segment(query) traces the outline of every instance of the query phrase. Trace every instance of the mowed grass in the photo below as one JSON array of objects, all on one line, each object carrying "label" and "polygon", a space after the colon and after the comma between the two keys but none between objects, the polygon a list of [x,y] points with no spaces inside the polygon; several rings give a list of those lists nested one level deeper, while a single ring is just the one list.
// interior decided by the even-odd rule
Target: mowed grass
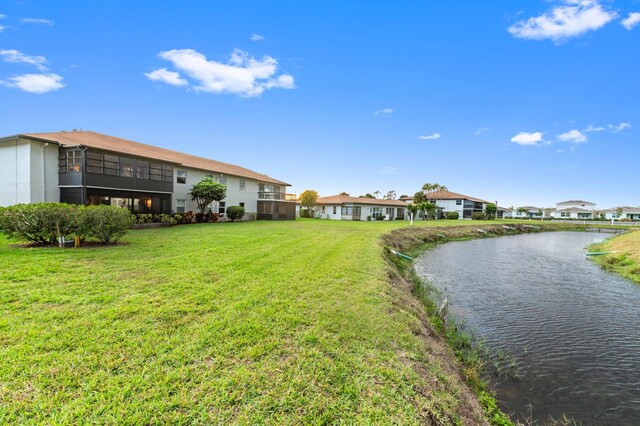
[{"label": "mowed grass", "polygon": [[[0,237],[0,423],[116,423],[139,424],[162,423],[382,423],[415,424],[434,419],[446,423],[458,417],[457,383],[436,363],[425,362],[425,341],[416,334],[419,319],[412,312],[396,307],[378,237],[392,229],[407,226],[407,222],[363,223],[300,220],[293,222],[262,222],[208,224],[130,231],[122,246],[73,249],[11,247],[12,242]],[[458,221],[436,221],[418,225],[460,225]],[[427,386],[439,391],[419,392]]]},{"label": "mowed grass", "polygon": [[628,233],[616,236],[595,247],[592,251],[615,251],[616,253],[609,254],[599,257],[594,258],[598,264],[609,270],[611,270],[639,284],[640,284],[640,230],[635,230]]}]

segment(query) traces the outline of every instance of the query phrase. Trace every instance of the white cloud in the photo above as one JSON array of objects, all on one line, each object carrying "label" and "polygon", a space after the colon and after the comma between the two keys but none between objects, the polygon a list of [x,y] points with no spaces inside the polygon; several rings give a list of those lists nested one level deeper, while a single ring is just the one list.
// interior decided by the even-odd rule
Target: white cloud
[{"label": "white cloud", "polygon": [[630,123],[626,122],[623,122],[617,125],[610,124],[607,126],[615,132],[620,132],[625,129],[627,128],[631,128],[632,127]]},{"label": "white cloud", "polygon": [[535,132],[531,133],[525,132],[521,132],[511,138],[511,142],[517,143],[517,144],[525,146],[533,146],[545,143],[543,139],[543,132]]},{"label": "white cloud", "polygon": [[422,136],[418,136],[419,139],[424,140],[436,140],[440,138],[441,136],[441,134],[437,133],[433,133],[432,135]]},{"label": "white cloud", "polygon": [[5,14],[0,14],[0,19],[2,19],[6,18],[7,15]]},{"label": "white cloud", "polygon": [[560,134],[557,137],[558,140],[564,142],[568,142],[576,144],[583,143],[587,142],[587,136],[578,130],[576,129]]},{"label": "white cloud", "polygon": [[0,84],[4,85],[8,87],[17,88],[30,93],[41,94],[60,89],[66,86],[62,82],[63,78],[56,74],[25,74],[20,76],[11,77],[6,80],[0,82]]},{"label": "white cloud", "polygon": [[283,74],[275,76],[278,64],[277,60],[269,56],[257,59],[238,49],[233,51],[228,62],[224,63],[206,59],[204,55],[192,49],[178,49],[159,53],[161,58],[172,62],[175,67],[197,82],[192,86],[196,91],[218,93],[231,93],[247,97],[259,96],[266,90],[275,88],[294,89],[295,85],[294,79],[291,75]]},{"label": "white cloud", "polygon": [[264,40],[264,36],[255,33],[250,36],[250,40],[255,42]]},{"label": "white cloud", "polygon": [[481,135],[481,134],[486,132],[490,130],[488,127],[483,127],[479,129],[475,132],[475,135]]},{"label": "white cloud", "polygon": [[632,30],[634,27],[640,23],[640,13],[636,12],[633,12],[629,14],[627,18],[623,19],[621,22],[624,27],[628,30]]},{"label": "white cloud", "polygon": [[508,31],[514,36],[518,38],[538,40],[545,39],[551,39],[555,41],[581,35],[589,31],[599,29],[617,17],[617,12],[605,10],[598,0],[563,0],[563,5],[555,7],[539,16],[520,21],[509,27]]},{"label": "white cloud", "polygon": [[12,50],[0,50],[0,57],[3,61],[13,63],[23,63],[34,66],[38,69],[42,71],[46,70],[46,58],[42,56],[30,56],[26,55],[19,51],[11,49]]},{"label": "white cloud", "polygon": [[54,22],[50,20],[41,18],[24,18],[20,20],[22,23],[33,24],[40,24],[52,26],[54,25]]},{"label": "white cloud", "polygon": [[391,114],[394,112],[393,109],[394,108],[383,108],[385,109],[381,109],[374,112],[373,115],[386,114]]},{"label": "white cloud", "polygon": [[169,71],[165,68],[161,68],[148,73],[143,74],[153,81],[157,81],[176,86],[184,86],[189,84],[185,79],[181,78],[180,74],[176,72]]},{"label": "white cloud", "polygon": [[606,130],[606,128],[601,126],[595,126],[591,124],[588,127],[583,130],[583,131],[588,133],[593,132],[601,132],[605,130]]}]

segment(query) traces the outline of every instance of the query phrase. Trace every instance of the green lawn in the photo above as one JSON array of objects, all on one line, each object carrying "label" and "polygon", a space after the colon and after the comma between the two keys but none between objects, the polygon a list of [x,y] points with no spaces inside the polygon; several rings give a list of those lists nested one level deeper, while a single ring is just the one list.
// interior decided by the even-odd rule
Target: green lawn
[{"label": "green lawn", "polygon": [[[442,350],[440,339],[424,340],[418,331],[424,328],[415,311],[398,304],[399,290],[390,284],[378,237],[392,229],[407,226],[407,222],[364,223],[300,220],[293,222],[261,222],[209,224],[131,231],[121,246],[75,249],[9,247],[11,243],[0,236],[0,422],[87,423],[228,423],[383,423],[414,424],[435,421],[443,423],[466,422],[477,413],[477,407],[457,394],[467,391],[447,359],[433,355]],[[437,221],[427,225],[457,225],[461,222]]]}]

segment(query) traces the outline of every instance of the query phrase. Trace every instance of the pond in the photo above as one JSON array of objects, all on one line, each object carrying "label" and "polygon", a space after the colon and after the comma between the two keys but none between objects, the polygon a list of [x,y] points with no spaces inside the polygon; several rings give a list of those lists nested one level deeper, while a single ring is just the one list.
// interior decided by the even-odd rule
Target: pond
[{"label": "pond", "polygon": [[416,260],[416,271],[449,299],[449,314],[475,334],[494,353],[506,353],[518,372],[517,377],[495,379],[492,386],[505,411],[515,419],[547,420],[565,415],[585,424],[640,424],[640,286],[600,269],[584,255],[587,246],[611,236],[607,234],[584,232],[551,232],[446,243],[426,252]]}]

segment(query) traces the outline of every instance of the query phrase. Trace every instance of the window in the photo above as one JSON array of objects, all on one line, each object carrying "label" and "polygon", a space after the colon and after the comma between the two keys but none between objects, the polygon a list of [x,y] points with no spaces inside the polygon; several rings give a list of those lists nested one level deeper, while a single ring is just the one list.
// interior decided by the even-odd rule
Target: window
[{"label": "window", "polygon": [[69,151],[62,152],[59,157],[59,173],[76,172],[81,172],[82,156],[82,150],[67,150]]},{"label": "window", "polygon": [[275,204],[274,209],[274,213],[279,213],[279,206],[280,208],[279,204]]},{"label": "window", "polygon": [[179,213],[185,213],[186,205],[186,200],[184,199],[176,199],[176,212]]},{"label": "window", "polygon": [[322,206],[322,212],[324,215],[325,211],[325,206]]},{"label": "window", "polygon": [[462,205],[462,200],[456,200],[456,205]]},{"label": "window", "polygon": [[158,181],[162,181],[162,164],[158,163],[149,163],[150,180]]},{"label": "window", "polygon": [[394,208],[386,208],[386,215],[387,215],[391,218],[393,218]]},{"label": "window", "polygon": [[245,203],[244,202],[240,202],[242,203],[239,203],[239,206],[244,208],[245,207]]},{"label": "window", "polygon": [[239,182],[239,190],[244,191],[246,188],[246,180],[244,179],[240,179]]},{"label": "window", "polygon": [[103,159],[104,159],[103,164],[104,175],[108,175],[119,176],[119,159],[117,156],[106,154],[104,154]]},{"label": "window", "polygon": [[226,185],[227,183],[227,177],[225,176],[220,176],[215,178],[218,183]]},{"label": "window", "polygon": [[382,217],[382,208],[380,207],[372,207],[371,210],[371,214],[372,218]]},{"label": "window", "polygon": [[186,184],[187,174],[188,173],[184,170],[177,170],[177,176],[176,183],[181,184]]},{"label": "window", "polygon": [[570,213],[566,212],[561,212],[561,217],[570,217]]},{"label": "window", "polygon": [[89,151],[86,153],[87,161],[87,167],[86,169],[88,173],[100,174],[104,174],[103,163],[103,154]]},{"label": "window", "polygon": [[165,182],[171,182],[173,178],[173,167],[170,165],[166,164],[162,164],[162,181]]},{"label": "window", "polygon": [[222,215],[225,213],[226,207],[226,203],[222,201],[220,202],[219,203],[219,207],[218,212],[221,216]]},{"label": "window", "polygon": [[342,206],[341,209],[341,213],[342,215],[355,216],[360,216],[361,212],[361,207],[347,206]]},{"label": "window", "polygon": [[149,162],[143,161],[138,161],[137,164],[137,173],[136,175],[138,179],[144,179],[148,180],[149,178]]},{"label": "window", "polygon": [[333,206],[333,214],[335,215],[337,212],[337,206]]},{"label": "window", "polygon": [[119,162],[119,171],[120,176],[125,177],[133,177],[134,175],[134,167],[133,165],[134,161],[130,159],[120,157]]}]

